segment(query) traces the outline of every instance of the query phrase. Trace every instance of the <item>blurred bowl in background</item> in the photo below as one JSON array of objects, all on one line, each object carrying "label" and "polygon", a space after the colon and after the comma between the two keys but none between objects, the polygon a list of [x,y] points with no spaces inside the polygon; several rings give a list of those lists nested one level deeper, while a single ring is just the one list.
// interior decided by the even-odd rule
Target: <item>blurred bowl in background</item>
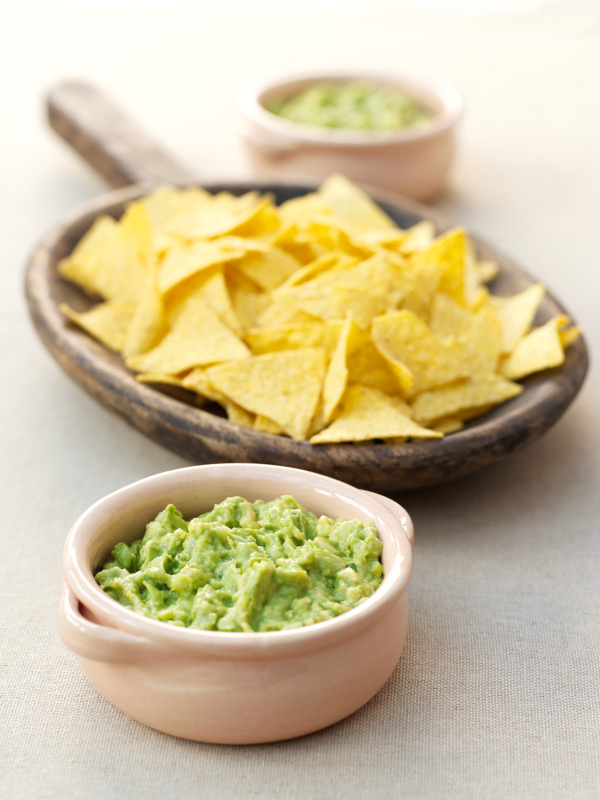
[{"label": "blurred bowl in background", "polygon": [[[320,180],[333,173],[339,172],[355,181],[390,190],[417,200],[426,200],[435,197],[445,186],[455,155],[456,126],[463,112],[463,100],[458,90],[444,82],[381,74],[329,73],[273,78],[246,89],[240,96],[241,132],[255,172],[263,176],[302,175]],[[405,93],[432,115],[426,122],[389,131],[331,128],[294,122],[267,110],[272,101],[291,99],[310,86],[327,83],[344,84],[355,81],[364,81],[379,87],[394,88]]]}]

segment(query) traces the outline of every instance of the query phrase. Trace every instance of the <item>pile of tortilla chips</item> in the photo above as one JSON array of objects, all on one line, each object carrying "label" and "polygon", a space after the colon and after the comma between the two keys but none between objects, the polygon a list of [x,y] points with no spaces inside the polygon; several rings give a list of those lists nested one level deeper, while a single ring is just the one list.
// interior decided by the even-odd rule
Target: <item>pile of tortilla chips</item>
[{"label": "pile of tortilla chips", "polygon": [[120,221],[101,216],[71,254],[59,263],[59,273],[101,301],[82,314],[64,305],[60,309],[72,321],[120,355],[141,381],[179,385],[223,406],[231,422],[317,444],[382,440],[392,443],[435,438],[460,430],[465,422],[524,391],[516,379],[563,363],[564,349],[580,335],[567,317],[558,316],[532,331],[531,326],[545,289],[538,283],[511,297],[491,296],[485,285],[497,272],[493,263],[477,261],[464,231],[458,227],[436,238],[432,223],[424,221],[407,230],[400,229],[367,195],[341,176],[331,176],[318,191],[275,206],[271,198],[254,192],[238,197],[225,192],[213,196],[199,188],[160,188],[129,207]]}]

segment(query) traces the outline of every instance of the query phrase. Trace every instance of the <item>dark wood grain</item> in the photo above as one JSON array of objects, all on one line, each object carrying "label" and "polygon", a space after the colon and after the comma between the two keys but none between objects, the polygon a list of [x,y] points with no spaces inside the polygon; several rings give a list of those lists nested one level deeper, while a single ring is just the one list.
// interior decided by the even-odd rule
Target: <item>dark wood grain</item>
[{"label": "dark wood grain", "polygon": [[121,187],[144,181],[156,183],[186,183],[197,179],[192,170],[167,153],[156,143],[108,98],[95,87],[81,81],[69,81],[53,87],[47,95],[47,114],[50,125],[72,148],[114,187]]},{"label": "dark wood grain", "polygon": [[[26,293],[31,315],[40,338],[63,369],[85,390],[151,439],[195,462],[248,461],[288,465],[327,474],[356,485],[388,493],[433,485],[463,476],[494,463],[534,442],[558,420],[581,388],[588,366],[587,347],[582,338],[569,348],[564,366],[524,380],[525,392],[483,417],[473,421],[462,431],[440,440],[392,445],[360,445],[346,444],[319,446],[253,431],[231,423],[217,413],[196,407],[194,394],[186,391],[139,384],[119,357],[70,324],[57,310],[63,301],[83,311],[91,301],[57,274],[56,263],[69,252],[101,212],[119,218],[128,202],[142,195],[147,187],[136,186],[111,193],[79,210],[49,233],[35,250],[26,270]],[[512,294],[531,284],[534,280],[499,252],[472,236],[480,257],[497,261],[502,269],[491,290],[500,295]],[[390,198],[379,193],[378,199],[384,210],[404,228],[425,217],[433,219],[439,231],[449,228],[448,221],[412,202]],[[311,186],[254,182],[205,186],[210,191],[227,190],[239,194],[255,188],[272,192],[279,203],[312,190]],[[553,297],[546,295],[535,321],[538,325],[558,313],[568,313]]]}]

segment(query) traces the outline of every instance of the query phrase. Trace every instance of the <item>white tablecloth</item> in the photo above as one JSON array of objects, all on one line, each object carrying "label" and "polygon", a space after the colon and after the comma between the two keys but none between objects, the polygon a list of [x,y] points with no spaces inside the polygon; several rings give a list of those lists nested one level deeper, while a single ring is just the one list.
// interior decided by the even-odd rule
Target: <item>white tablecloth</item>
[{"label": "white tablecloth", "polygon": [[553,430],[535,445],[495,467],[457,483],[401,497],[416,525],[415,566],[410,588],[411,618],[406,651],[390,682],[370,704],[337,726],[299,740],[258,747],[223,747],[181,741],[153,731],[125,717],[95,692],[57,636],[55,621],[61,582],[61,547],[71,524],[94,500],[128,482],[187,462],[149,441],[89,398],[61,372],[37,339],[26,312],[22,284],[26,256],[42,233],[66,212],[105,189],[100,180],[45,127],[42,92],[57,79],[80,76],[100,84],[145,127],[208,178],[248,176],[236,128],[235,99],[245,82],[266,73],[310,67],[356,67],[441,76],[457,84],[468,98],[459,158],[449,190],[436,206],[507,253],[545,283],[583,325],[593,356],[600,342],[600,8],[595,2],[523,7],[518,14],[436,11],[395,3],[247,3],[237,2],[127,8],[0,4],[0,73],[2,77],[0,197],[2,289],[0,293],[1,413],[0,797],[15,800],[38,798],[160,798],[350,800],[355,798],[574,799],[600,798],[600,448],[598,375],[592,371],[580,396]]}]

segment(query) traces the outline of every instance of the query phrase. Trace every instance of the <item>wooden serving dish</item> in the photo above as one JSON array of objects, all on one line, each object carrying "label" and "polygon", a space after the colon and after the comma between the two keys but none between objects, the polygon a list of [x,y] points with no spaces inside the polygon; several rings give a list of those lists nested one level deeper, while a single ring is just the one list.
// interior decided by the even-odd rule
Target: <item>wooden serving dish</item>
[{"label": "wooden serving dish", "polygon": [[[271,463],[316,471],[362,487],[390,493],[433,485],[455,479],[498,461],[532,443],[556,422],[574,399],[584,380],[588,365],[587,347],[582,337],[568,349],[564,365],[524,380],[525,392],[468,424],[463,430],[439,440],[399,444],[350,444],[316,445],[258,432],[231,423],[218,412],[198,408],[193,392],[138,383],[121,358],[69,323],[57,309],[62,301],[81,311],[92,303],[78,288],[63,280],[56,272],[57,262],[68,254],[100,213],[119,218],[128,203],[147,193],[156,183],[198,183],[188,170],[162,151],[96,91],[83,84],[65,84],[49,94],[48,107],[51,125],[115,186],[126,186],[102,197],[77,210],[48,233],[34,251],[26,270],[26,294],[31,315],[40,338],[61,367],[86,391],[150,438],[196,463],[235,462]],[[490,290],[499,295],[513,294],[529,286],[534,279],[497,251],[470,234],[480,258],[497,261],[501,269]],[[408,227],[425,218],[432,220],[440,233],[452,226],[450,222],[433,211],[412,202],[376,191],[370,194],[401,227]],[[209,191],[242,194],[253,189],[272,193],[278,203],[314,190],[314,185],[254,182],[201,184]],[[565,310],[552,296],[546,294],[535,321],[536,325]]]}]

